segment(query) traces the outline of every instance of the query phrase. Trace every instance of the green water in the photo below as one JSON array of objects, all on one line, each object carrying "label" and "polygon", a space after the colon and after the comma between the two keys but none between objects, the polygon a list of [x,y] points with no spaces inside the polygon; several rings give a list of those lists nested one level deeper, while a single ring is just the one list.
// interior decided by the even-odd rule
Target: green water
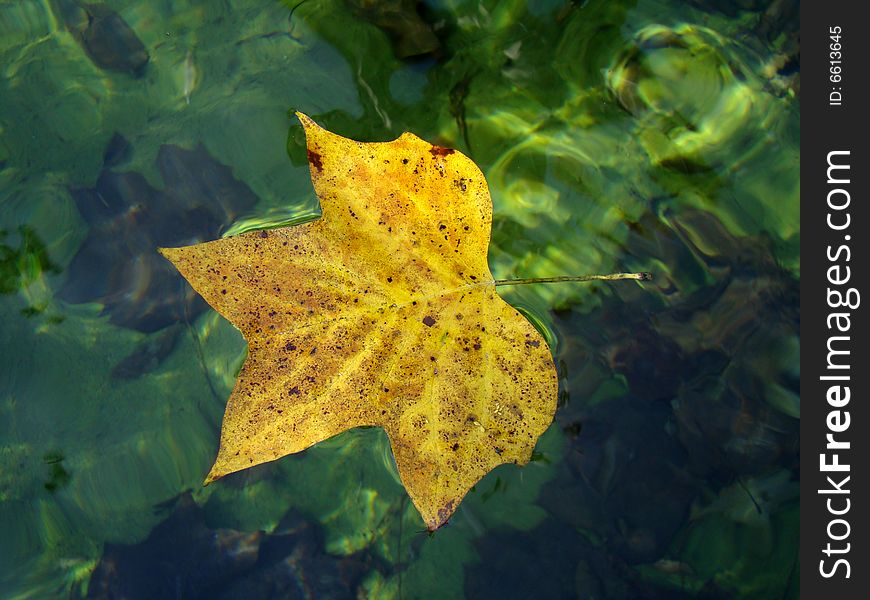
[{"label": "green water", "polygon": [[[77,3],[72,0],[0,0],[0,596],[6,598],[107,597],[214,597],[539,598],[797,598],[798,495],[799,57],[797,2],[560,1],[314,0],[286,3],[258,0]],[[363,141],[395,139],[403,130],[468,154],[486,174],[495,206],[490,264],[496,279],[650,270],[655,282],[524,286],[499,290],[547,334],[560,374],[560,409],[528,467],[500,466],[474,488],[447,526],[430,538],[398,480],[385,436],[377,429],[351,431],[295,456],[200,487],[217,450],[221,415],[246,349],[238,331],[198,302],[152,250],[310,217],[318,211],[305,160],[304,136],[291,111],[300,109],[334,132]],[[191,559],[186,563],[155,559],[174,552]]]}]

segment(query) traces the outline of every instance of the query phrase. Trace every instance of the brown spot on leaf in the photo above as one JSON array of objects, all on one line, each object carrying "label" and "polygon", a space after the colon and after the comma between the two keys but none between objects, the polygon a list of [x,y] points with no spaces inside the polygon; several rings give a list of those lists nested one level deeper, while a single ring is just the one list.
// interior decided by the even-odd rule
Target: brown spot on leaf
[{"label": "brown spot on leaf", "polygon": [[437,146],[433,145],[429,152],[435,157],[443,157],[454,153],[455,151],[454,149]]},{"label": "brown spot on leaf", "polygon": [[307,153],[308,161],[313,167],[319,171],[322,171],[323,167],[321,157],[321,155],[309,149],[308,149]]},{"label": "brown spot on leaf", "polygon": [[528,346],[535,347],[539,347],[540,343],[538,340],[526,340],[525,343]]},{"label": "brown spot on leaf", "polygon": [[422,321],[426,326],[431,327],[435,324],[436,321],[432,316],[428,315],[422,319]]}]

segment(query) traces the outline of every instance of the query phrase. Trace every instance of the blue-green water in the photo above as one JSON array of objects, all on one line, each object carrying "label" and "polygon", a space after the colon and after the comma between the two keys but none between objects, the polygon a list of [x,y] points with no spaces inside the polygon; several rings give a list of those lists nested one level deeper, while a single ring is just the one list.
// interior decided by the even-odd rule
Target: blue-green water
[{"label": "blue-green water", "polygon": [[[285,3],[262,0],[79,3],[72,0],[0,0],[0,596],[7,598],[98,597],[651,598],[797,598],[798,485],[799,54],[797,2],[559,1],[313,0]],[[298,455],[201,487],[217,448],[221,415],[246,348],[238,332],[199,301],[154,250],[315,215],[301,127],[287,115],[300,109],[331,130],[359,140],[388,140],[405,131],[469,154],[487,175],[495,207],[490,264],[497,279],[644,270],[655,273],[655,282],[521,286],[503,294],[548,334],[560,374],[560,408],[528,467],[502,466],[479,483],[447,526],[430,537],[398,481],[385,436],[376,428],[349,432]]]}]

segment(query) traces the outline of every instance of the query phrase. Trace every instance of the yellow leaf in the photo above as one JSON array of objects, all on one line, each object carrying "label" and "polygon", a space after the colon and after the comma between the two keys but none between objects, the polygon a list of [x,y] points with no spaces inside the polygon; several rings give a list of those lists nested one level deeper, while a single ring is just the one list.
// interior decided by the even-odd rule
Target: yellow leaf
[{"label": "yellow leaf", "polygon": [[431,531],[445,523],[469,489],[493,468],[503,463],[527,464],[537,439],[553,420],[557,395],[557,376],[547,343],[531,324],[498,296],[487,262],[492,206],[485,178],[475,164],[461,153],[429,144],[409,132],[387,143],[359,143],[325,131],[305,115],[298,114],[305,128],[312,181],[322,207],[322,218],[297,226],[254,232],[188,247],[160,250],[208,302],[243,333],[250,350],[226,408],[219,452],[206,483],[236,471],[298,452],[352,427],[379,426],[387,431],[402,483]]}]

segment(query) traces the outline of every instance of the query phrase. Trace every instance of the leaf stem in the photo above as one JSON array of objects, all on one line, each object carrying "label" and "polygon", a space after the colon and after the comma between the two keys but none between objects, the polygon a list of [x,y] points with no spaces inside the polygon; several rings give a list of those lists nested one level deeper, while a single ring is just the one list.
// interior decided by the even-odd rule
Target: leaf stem
[{"label": "leaf stem", "polygon": [[641,272],[637,273],[619,273],[599,275],[563,276],[555,277],[533,278],[507,279],[496,279],[494,282],[495,286],[535,284],[540,283],[579,282],[596,281],[633,280],[644,281],[648,281],[652,280],[652,273],[646,272]]}]

